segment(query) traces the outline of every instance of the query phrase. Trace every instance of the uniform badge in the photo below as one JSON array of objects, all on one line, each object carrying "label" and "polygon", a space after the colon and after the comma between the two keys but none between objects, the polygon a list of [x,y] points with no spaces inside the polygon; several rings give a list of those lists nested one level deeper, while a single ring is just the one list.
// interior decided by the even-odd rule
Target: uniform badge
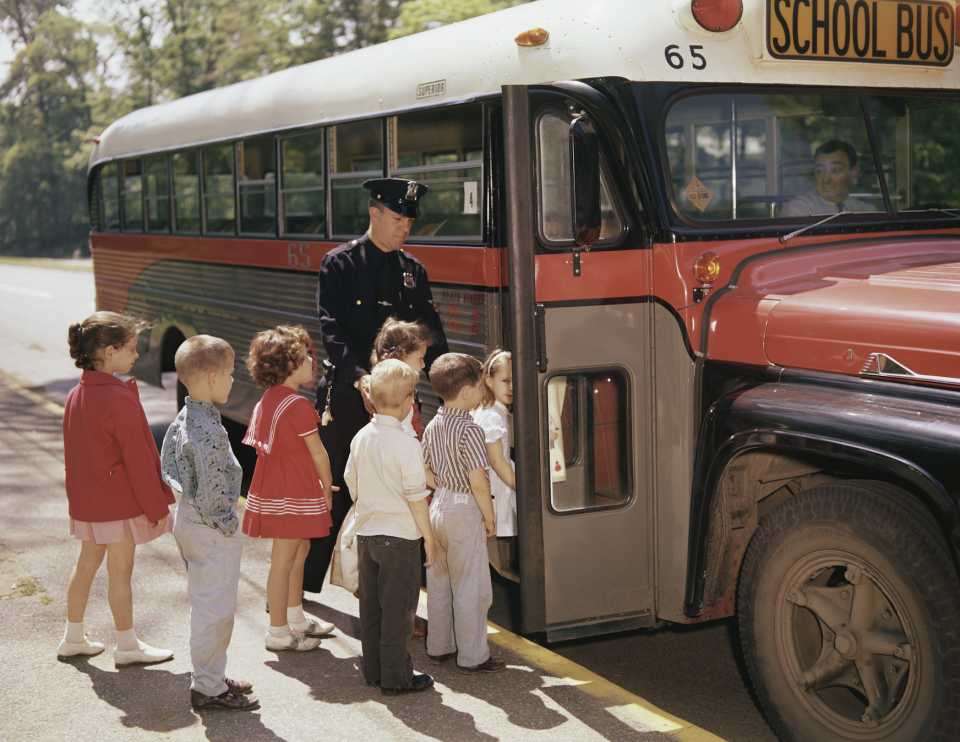
[{"label": "uniform badge", "polygon": [[411,273],[406,272],[403,274],[404,286],[409,289],[413,289],[415,285],[414,278]]}]

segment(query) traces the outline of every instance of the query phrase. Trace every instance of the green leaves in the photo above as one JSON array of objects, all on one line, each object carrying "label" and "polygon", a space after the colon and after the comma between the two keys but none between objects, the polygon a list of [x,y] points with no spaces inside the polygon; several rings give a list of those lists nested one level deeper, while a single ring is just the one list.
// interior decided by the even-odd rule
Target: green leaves
[{"label": "green leaves", "polygon": [[525,0],[115,0],[105,6],[115,14],[101,24],[87,25],[70,15],[72,0],[0,0],[0,29],[15,49],[15,57],[0,87],[0,253],[16,255],[66,255],[85,247],[89,228],[85,182],[92,139],[116,119],[133,110],[218,87],[514,5]]}]

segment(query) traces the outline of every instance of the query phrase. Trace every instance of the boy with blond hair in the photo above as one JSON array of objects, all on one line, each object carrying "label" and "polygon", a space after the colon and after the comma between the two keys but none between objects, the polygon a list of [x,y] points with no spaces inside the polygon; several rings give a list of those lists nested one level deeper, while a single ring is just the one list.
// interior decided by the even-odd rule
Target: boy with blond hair
[{"label": "boy with blond hair", "polygon": [[495,533],[495,521],[487,470],[490,465],[483,429],[472,420],[471,413],[482,401],[482,365],[476,358],[462,353],[446,353],[433,362],[429,380],[444,404],[423,432],[423,448],[428,482],[437,486],[430,508],[430,523],[436,539],[437,559],[427,570],[428,618],[427,655],[432,664],[441,664],[455,657],[461,674],[491,673],[505,670],[505,662],[490,655],[487,639],[487,612],[492,602],[492,589],[488,563],[486,540]]},{"label": "boy with blond hair", "polygon": [[419,441],[404,432],[401,424],[411,410],[419,374],[401,360],[389,359],[376,364],[370,379],[370,395],[378,414],[352,440],[344,476],[351,498],[355,501],[359,563],[359,593],[363,676],[368,685],[379,686],[383,695],[397,695],[424,691],[434,685],[430,675],[414,673],[407,642],[412,632],[420,585],[420,541],[422,535],[428,568],[434,562],[436,551],[428,514],[425,470]]},{"label": "boy with blond hair", "polygon": [[221,708],[231,710],[252,710],[260,705],[250,683],[226,678],[226,652],[234,626],[243,542],[236,510],[242,476],[241,468],[233,453],[218,409],[213,405],[226,403],[233,384],[234,350],[225,340],[205,335],[197,335],[186,340],[176,352],[175,364],[179,380],[187,387],[188,393],[184,405],[165,435],[161,455],[163,480],[180,494],[173,530],[187,572],[191,627],[190,640],[193,669],[191,676],[191,702],[194,708]]}]

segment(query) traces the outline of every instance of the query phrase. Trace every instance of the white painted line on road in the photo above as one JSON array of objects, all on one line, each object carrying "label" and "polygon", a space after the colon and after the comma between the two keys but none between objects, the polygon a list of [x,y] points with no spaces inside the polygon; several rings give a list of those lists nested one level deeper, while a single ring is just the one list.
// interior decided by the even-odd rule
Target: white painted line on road
[{"label": "white painted line on road", "polygon": [[53,299],[55,295],[49,292],[4,284],[0,284],[0,289],[12,292],[44,299]]}]

